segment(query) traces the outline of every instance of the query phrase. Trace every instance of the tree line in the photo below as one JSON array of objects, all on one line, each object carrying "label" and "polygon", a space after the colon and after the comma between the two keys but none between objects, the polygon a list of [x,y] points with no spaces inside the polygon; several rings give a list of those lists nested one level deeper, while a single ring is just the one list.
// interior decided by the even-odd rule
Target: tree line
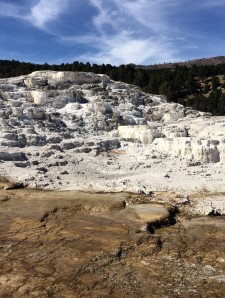
[{"label": "tree line", "polygon": [[76,61],[72,63],[63,63],[59,65],[37,64],[25,62],[21,62],[14,60],[0,60],[0,78],[18,76],[28,74],[34,71],[41,70],[68,71],[74,71],[93,72],[99,74],[107,74],[112,80],[121,81],[139,86],[144,91],[153,94],[161,94],[166,96],[167,100],[183,104],[185,106],[191,106],[195,109],[202,111],[210,112],[214,115],[225,115],[225,79],[225,64],[215,65],[202,65],[198,66],[194,65],[190,67],[177,65],[173,68],[159,69],[147,69],[136,66],[132,64],[116,66],[105,64],[100,65],[80,62]]}]

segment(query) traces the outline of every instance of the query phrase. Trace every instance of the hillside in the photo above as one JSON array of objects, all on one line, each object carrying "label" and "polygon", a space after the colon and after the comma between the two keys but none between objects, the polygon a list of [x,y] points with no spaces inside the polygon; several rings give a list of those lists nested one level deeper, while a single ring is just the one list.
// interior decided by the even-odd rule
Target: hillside
[{"label": "hillside", "polygon": [[207,65],[211,66],[216,65],[224,64],[225,62],[225,56],[219,56],[215,57],[207,58],[195,59],[182,62],[174,62],[159,64],[150,65],[142,66],[144,65],[139,65],[135,66],[138,68],[149,69],[161,69],[170,68],[168,69],[174,68],[177,66],[185,66],[190,67],[194,65],[198,66]]},{"label": "hillside", "polygon": [[50,65],[46,63],[42,65],[16,61],[0,60],[0,78],[11,77],[28,74],[34,71],[42,70],[65,71],[74,71],[93,72],[97,74],[105,74],[115,81],[121,81],[138,86],[145,92],[152,94],[165,95],[168,101],[179,103],[185,106],[191,106],[192,108],[200,111],[209,112],[215,115],[225,115],[225,85],[224,81],[225,71],[224,57],[215,57],[217,58],[194,60],[188,64],[175,64],[172,68],[158,69],[138,68],[132,64],[126,65],[122,65],[118,67],[107,64],[100,65],[80,62],[76,61],[72,63],[57,65]]},{"label": "hillside", "polygon": [[225,152],[224,133],[225,118],[210,117],[206,114],[183,106],[177,103],[168,103],[164,96],[152,95],[144,92],[137,86],[111,80],[108,76],[85,72],[36,71],[28,75],[0,80],[0,155],[1,171],[0,176],[6,176],[11,180],[23,182],[31,187],[46,188],[110,191],[127,191],[148,193],[154,190],[162,190],[181,191],[191,193],[206,187],[213,191],[225,191],[224,183],[220,173],[224,173]]}]

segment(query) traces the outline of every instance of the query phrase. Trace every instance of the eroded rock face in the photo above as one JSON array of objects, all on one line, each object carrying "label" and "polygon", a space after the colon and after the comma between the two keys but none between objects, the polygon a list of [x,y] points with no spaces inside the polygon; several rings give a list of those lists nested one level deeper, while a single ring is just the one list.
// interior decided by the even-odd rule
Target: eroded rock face
[{"label": "eroded rock face", "polygon": [[[141,91],[138,87],[120,82],[115,82],[105,75],[99,75],[91,73],[38,71],[28,75],[19,77],[0,80],[0,136],[1,168],[3,173],[16,180],[29,181],[26,177],[30,175],[36,177],[34,186],[44,187],[71,188],[78,188],[107,190],[113,187],[114,190],[139,190],[144,184],[146,192],[151,191],[152,187],[156,190],[154,179],[136,182],[130,180],[130,175],[144,175],[154,177],[155,167],[162,162],[169,162],[174,171],[173,161],[186,162],[186,166],[207,164],[217,164],[222,166],[225,160],[225,138],[224,134],[225,118],[221,117],[210,117],[203,113],[186,108],[179,104],[166,102],[165,97],[147,94]],[[27,160],[20,160],[12,156],[19,153],[25,155]],[[167,173],[162,173],[163,177],[172,177]],[[39,168],[47,169],[44,174]],[[61,177],[61,172],[69,173]],[[90,179],[96,179],[97,183],[93,183]],[[176,172],[184,168],[183,164]],[[140,158],[146,159],[139,163]],[[124,181],[125,176],[129,179]]]}]

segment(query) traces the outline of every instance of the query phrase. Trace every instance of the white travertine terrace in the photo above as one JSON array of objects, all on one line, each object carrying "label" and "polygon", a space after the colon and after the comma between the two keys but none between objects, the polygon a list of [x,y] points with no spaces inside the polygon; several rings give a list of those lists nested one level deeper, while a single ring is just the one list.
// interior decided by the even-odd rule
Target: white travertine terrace
[{"label": "white travertine terrace", "polygon": [[113,191],[140,191],[147,192],[157,190],[177,190],[189,193],[205,189],[213,191],[225,191],[224,176],[225,152],[225,117],[212,117],[208,114],[193,110],[176,103],[168,103],[164,96],[152,95],[143,92],[136,86],[110,80],[107,76],[90,73],[68,72],[38,71],[31,74],[14,78],[0,79],[0,175],[5,175],[14,180],[25,182],[31,187],[92,190]]}]

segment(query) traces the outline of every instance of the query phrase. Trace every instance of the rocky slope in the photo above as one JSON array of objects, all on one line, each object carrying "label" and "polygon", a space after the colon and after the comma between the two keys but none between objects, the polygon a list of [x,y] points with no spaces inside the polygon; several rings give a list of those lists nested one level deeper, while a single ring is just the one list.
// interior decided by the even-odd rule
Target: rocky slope
[{"label": "rocky slope", "polygon": [[146,193],[157,190],[178,190],[190,193],[201,190],[225,191],[224,183],[225,139],[224,131],[225,117],[211,117],[203,113],[186,108],[181,105],[173,103],[168,103],[164,97],[144,93],[136,86],[110,80],[107,76],[90,73],[38,71],[28,75],[0,80],[0,175],[7,176],[12,180],[24,182],[31,187],[113,191],[140,191]]}]

